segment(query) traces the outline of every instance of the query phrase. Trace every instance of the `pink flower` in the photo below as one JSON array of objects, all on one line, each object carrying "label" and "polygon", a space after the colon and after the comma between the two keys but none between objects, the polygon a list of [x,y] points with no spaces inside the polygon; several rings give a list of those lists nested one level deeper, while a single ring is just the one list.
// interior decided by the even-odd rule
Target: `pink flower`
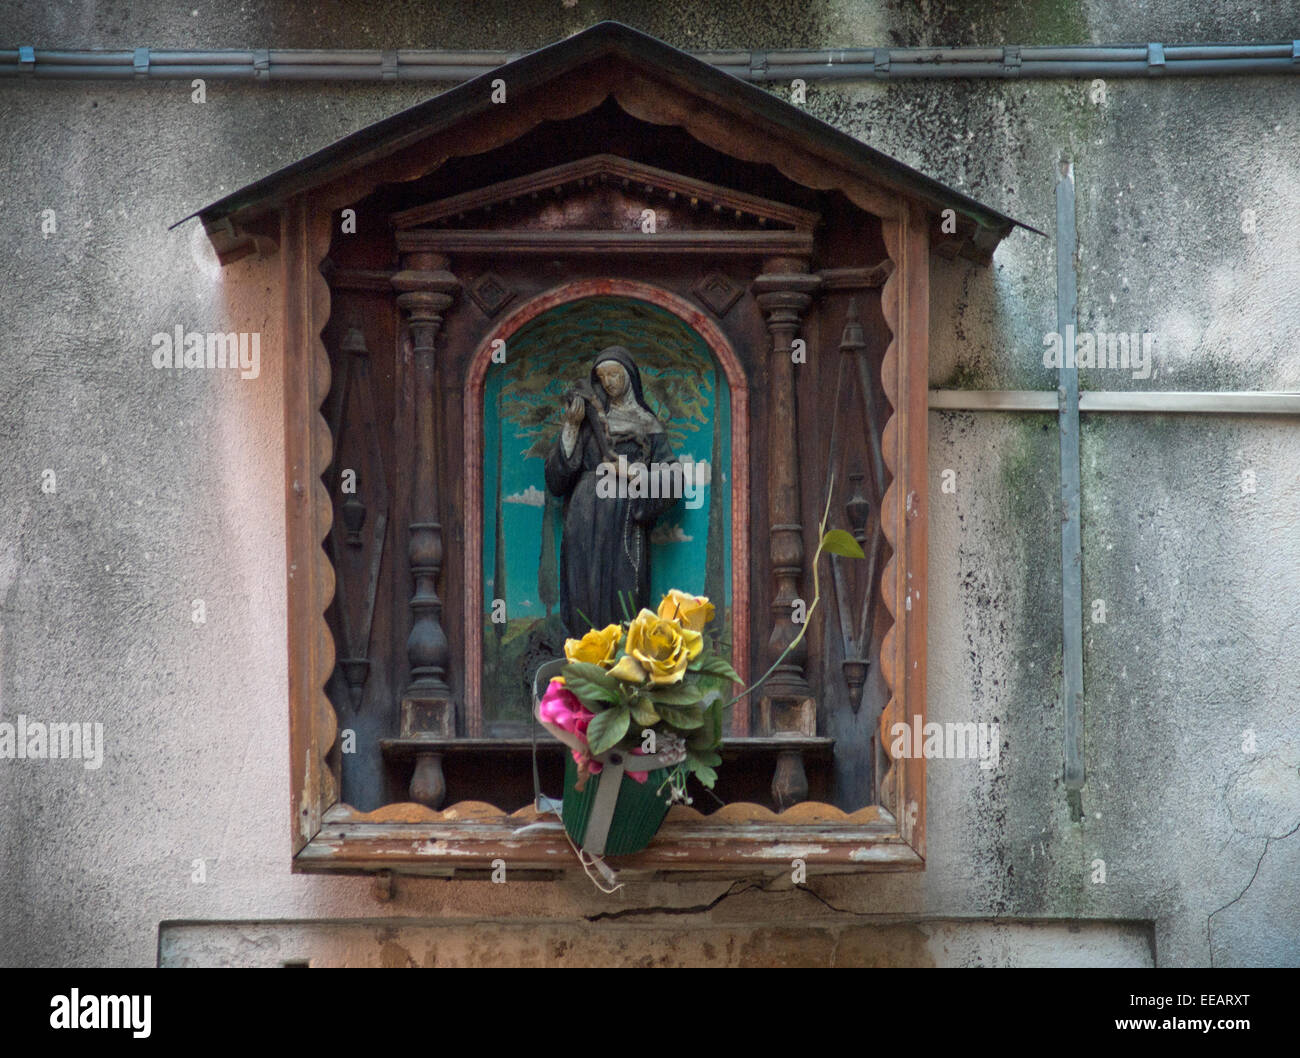
[{"label": "pink flower", "polygon": [[[541,719],[576,735],[585,741],[587,728],[594,714],[585,708],[577,697],[565,687],[562,678],[557,677],[551,680],[539,704],[538,712]],[[598,774],[604,765],[579,750],[571,750],[575,763],[581,765],[587,756],[588,772]]]},{"label": "pink flower", "polygon": [[[537,708],[540,719],[577,735],[585,742],[587,729],[594,714],[585,708],[577,696],[566,688],[560,677],[551,680]],[[585,755],[590,774],[598,774],[604,768],[601,762],[578,750],[571,750],[576,764],[582,764]],[[625,775],[642,784],[648,780],[648,772],[638,772],[626,771]],[[635,747],[632,752],[636,754],[642,754],[640,747]]]},{"label": "pink flower", "polygon": [[[644,784],[648,778],[648,772],[638,772],[626,771],[625,775],[640,783]],[[631,751],[635,754],[643,755],[642,749],[638,746]]]},{"label": "pink flower", "polygon": [[579,699],[565,687],[560,677],[551,680],[539,705],[539,714],[542,719],[563,729],[585,737],[586,729],[593,715],[584,707]]}]

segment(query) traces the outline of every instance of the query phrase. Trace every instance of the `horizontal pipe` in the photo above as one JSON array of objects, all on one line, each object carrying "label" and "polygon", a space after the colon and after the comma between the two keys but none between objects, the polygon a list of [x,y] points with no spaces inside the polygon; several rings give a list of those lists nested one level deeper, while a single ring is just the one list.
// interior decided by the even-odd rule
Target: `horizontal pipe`
[{"label": "horizontal pipe", "polygon": [[382,52],[364,49],[316,49],[312,50],[270,49],[268,53],[271,64],[341,66],[378,66],[382,64]]},{"label": "horizontal pipe", "polygon": [[[348,66],[333,68],[305,65],[277,67],[263,78],[280,81],[383,80],[383,67]],[[154,67],[152,63],[141,79],[158,80],[184,80],[194,78],[218,80],[258,80],[259,72],[252,66],[206,65]],[[37,79],[81,80],[86,79],[131,80],[137,76],[132,65],[92,67],[53,66],[36,69],[31,76]],[[399,66],[396,70],[396,79],[451,83],[471,79],[489,70],[461,67],[445,67],[429,68],[430,74]],[[15,77],[15,71],[0,68],[0,77]]]},{"label": "horizontal pipe", "polygon": [[[704,52],[696,56],[742,79],[761,82],[791,80],[890,80],[894,79],[1151,77],[1300,73],[1300,41],[1270,44],[1188,44],[1163,47],[1163,62],[1149,62],[1153,50],[1148,45],[1028,46],[1017,48],[852,48],[809,50]],[[107,51],[35,50],[33,62],[23,64],[20,49],[0,49],[0,77],[20,76],[89,79],[139,78],[159,79],[201,77],[216,79],[365,80],[396,76],[399,80],[459,81],[490,73],[520,54],[503,51],[451,51],[399,49],[394,52],[351,49],[204,50],[145,49],[148,65],[136,69],[136,49]],[[259,56],[265,60],[262,70],[257,68]]]},{"label": "horizontal pipe", "polygon": [[442,51],[399,49],[397,53],[400,64],[470,66],[487,68],[498,67],[520,57],[524,53],[499,51]]},{"label": "horizontal pipe", "polygon": [[1183,413],[1300,415],[1300,393],[1273,392],[1132,392],[1084,391],[1080,396],[1080,412],[1176,412]]},{"label": "horizontal pipe", "polygon": [[[149,68],[145,79],[160,80],[199,77],[208,79],[251,80],[256,79],[257,71],[251,66],[205,65],[201,66],[171,66],[163,68]],[[94,79],[111,80],[131,80],[137,77],[132,65],[118,66],[71,66],[56,65],[35,69],[30,76],[39,80],[49,79],[70,80]],[[14,71],[0,69],[0,77],[15,75]],[[285,76],[277,72],[277,77]]]},{"label": "horizontal pipe", "polygon": [[1104,62],[1144,60],[1148,50],[1145,44],[1130,46],[1028,46],[1021,49],[1022,60],[1050,62],[1067,61],[1097,61]]},{"label": "horizontal pipe", "polygon": [[931,410],[1039,411],[1056,413],[1059,409],[1057,393],[1053,391],[967,390],[929,390],[929,406]]},{"label": "horizontal pipe", "polygon": [[[795,65],[849,65],[874,63],[877,57],[888,57],[891,63],[929,63],[1002,62],[1006,48],[860,48],[805,50],[774,50],[761,53],[768,67]],[[1019,52],[1023,62],[1070,61],[1146,61],[1149,48],[1146,43],[1120,46],[1026,46],[1009,49]],[[1163,48],[1166,60],[1197,59],[1292,58],[1292,43],[1235,45],[1170,45]],[[750,52],[729,52],[725,53],[702,53],[695,56],[716,65],[752,65]]]},{"label": "horizontal pipe", "polygon": [[1280,44],[1278,45],[1170,45],[1164,49],[1166,60],[1199,59],[1228,59],[1240,57],[1263,58],[1284,58],[1291,59],[1293,53],[1292,44]]},{"label": "horizontal pipe", "polygon": [[[93,57],[93,65],[119,65],[132,66],[134,52],[130,51],[111,51],[107,50],[90,52],[66,51],[42,51],[36,53],[36,65],[87,65],[88,58]],[[5,52],[5,56],[12,56],[9,61],[18,62],[18,52]],[[251,53],[232,53],[246,56],[244,61],[251,62]]]},{"label": "horizontal pipe", "polygon": [[[1300,392],[1087,391],[1079,394],[1079,412],[1106,412],[1300,415]],[[973,390],[930,390],[928,407],[932,410],[1056,412],[1060,409],[1057,391]]]},{"label": "horizontal pipe", "polygon": [[1300,65],[1288,59],[1268,59],[1251,58],[1235,60],[1186,60],[1151,66],[1146,60],[1126,62],[1023,62],[1017,66],[1009,66],[1000,62],[891,64],[888,70],[878,70],[871,63],[832,67],[803,65],[795,66],[769,66],[759,76],[747,70],[736,75],[746,80],[779,81],[797,78],[825,80],[859,79],[866,80],[989,78],[1035,79],[1040,78],[1145,77],[1239,75],[1255,73],[1300,74]]},{"label": "horizontal pipe", "polygon": [[[943,63],[947,64],[965,62],[973,63],[990,62],[1000,62],[1003,57],[1003,49],[999,47],[993,48],[974,47],[970,48],[894,49],[889,50],[890,62],[911,63]],[[873,60],[875,56],[868,56]]]}]

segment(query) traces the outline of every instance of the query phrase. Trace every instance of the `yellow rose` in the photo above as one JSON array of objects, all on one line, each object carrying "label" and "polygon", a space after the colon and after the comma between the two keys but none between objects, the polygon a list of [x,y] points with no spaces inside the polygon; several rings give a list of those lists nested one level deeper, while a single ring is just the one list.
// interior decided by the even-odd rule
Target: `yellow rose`
[{"label": "yellow rose", "polygon": [[678,621],[683,628],[697,632],[701,632],[706,624],[715,617],[715,607],[705,596],[694,596],[676,589],[671,589],[660,603],[658,615],[661,619]]},{"label": "yellow rose", "polygon": [[609,671],[610,675],[624,682],[636,684],[643,684],[646,680],[646,672],[634,657],[626,655]]},{"label": "yellow rose", "polygon": [[665,619],[644,608],[629,625],[626,648],[628,655],[634,658],[644,670],[651,684],[660,686],[680,683],[689,662],[699,655],[703,646],[703,638],[700,632],[680,626],[676,621]]},{"label": "yellow rose", "polygon": [[571,662],[585,662],[595,664],[608,668],[612,663],[617,652],[622,634],[621,626],[612,623],[601,631],[593,630],[584,635],[581,640],[567,639],[564,647],[566,658]]}]

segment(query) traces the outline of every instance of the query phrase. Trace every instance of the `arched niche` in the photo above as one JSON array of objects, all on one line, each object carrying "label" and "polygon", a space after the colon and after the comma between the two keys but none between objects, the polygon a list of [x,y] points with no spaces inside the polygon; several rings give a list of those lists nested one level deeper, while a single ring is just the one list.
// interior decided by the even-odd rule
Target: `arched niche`
[{"label": "arched niche", "polygon": [[[592,355],[608,344],[623,344],[638,361],[648,393],[674,424],[669,437],[677,454],[695,465],[708,464],[708,478],[657,526],[651,540],[651,603],[670,587],[708,595],[718,603],[722,641],[749,640],[749,584],[748,453],[749,443],[748,379],[728,338],[706,315],[672,292],[644,282],[608,279],[570,282],[524,303],[484,336],[471,359],[466,388],[465,444],[466,584],[471,598],[464,615],[467,661],[466,726],[471,737],[516,734],[510,715],[518,713],[527,673],[562,640],[562,632],[517,611],[553,607],[556,599],[540,549],[554,546],[558,502],[546,496],[541,462],[558,429],[554,414],[545,423],[525,410],[556,403],[567,386],[590,369]],[[498,559],[517,537],[540,542],[538,561]],[[535,591],[511,589],[511,567],[536,583]],[[749,712],[743,707],[732,714],[731,733],[746,733]],[[738,650],[732,660],[742,678],[748,675],[748,654]],[[492,621],[492,602],[503,601],[507,621]],[[488,594],[498,576],[507,580],[506,593]],[[503,510],[509,499],[524,510]],[[506,432],[513,434],[514,451],[507,447]],[[502,413],[502,398],[515,407]]]}]

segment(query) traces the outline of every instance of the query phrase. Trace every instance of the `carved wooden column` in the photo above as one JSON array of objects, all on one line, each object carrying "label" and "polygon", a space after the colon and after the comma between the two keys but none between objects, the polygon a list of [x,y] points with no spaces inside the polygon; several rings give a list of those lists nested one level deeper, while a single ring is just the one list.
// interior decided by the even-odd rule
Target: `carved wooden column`
[{"label": "carved wooden column", "polygon": [[[804,556],[800,507],[798,451],[799,441],[793,345],[820,279],[808,272],[806,259],[769,258],[754,283],[756,300],[765,313],[772,340],[768,377],[768,483],[770,530],[770,559],[773,582],[772,627],[766,656],[769,666],[794,641],[800,629],[794,618],[795,600],[801,599]],[[807,641],[801,641],[775,669],[760,697],[759,735],[791,734],[811,737],[816,735],[816,704],[804,674],[807,657]],[[805,799],[808,789],[801,753],[792,748],[779,753],[772,789],[779,810]]]},{"label": "carved wooden column", "polygon": [[[392,285],[399,293],[396,301],[406,315],[413,346],[415,418],[414,470],[411,495],[408,553],[414,591],[410,601],[412,625],[407,645],[411,679],[401,701],[401,738],[448,740],[455,736],[455,705],[446,679],[449,665],[449,644],[441,623],[442,603],[436,590],[443,560],[442,530],[439,521],[436,464],[437,410],[435,386],[435,343],[445,312],[453,302],[460,283],[447,268],[448,258],[433,253],[417,252],[403,255],[404,269],[393,276]],[[439,751],[418,752],[409,795],[416,801],[439,809],[446,794]]]}]

